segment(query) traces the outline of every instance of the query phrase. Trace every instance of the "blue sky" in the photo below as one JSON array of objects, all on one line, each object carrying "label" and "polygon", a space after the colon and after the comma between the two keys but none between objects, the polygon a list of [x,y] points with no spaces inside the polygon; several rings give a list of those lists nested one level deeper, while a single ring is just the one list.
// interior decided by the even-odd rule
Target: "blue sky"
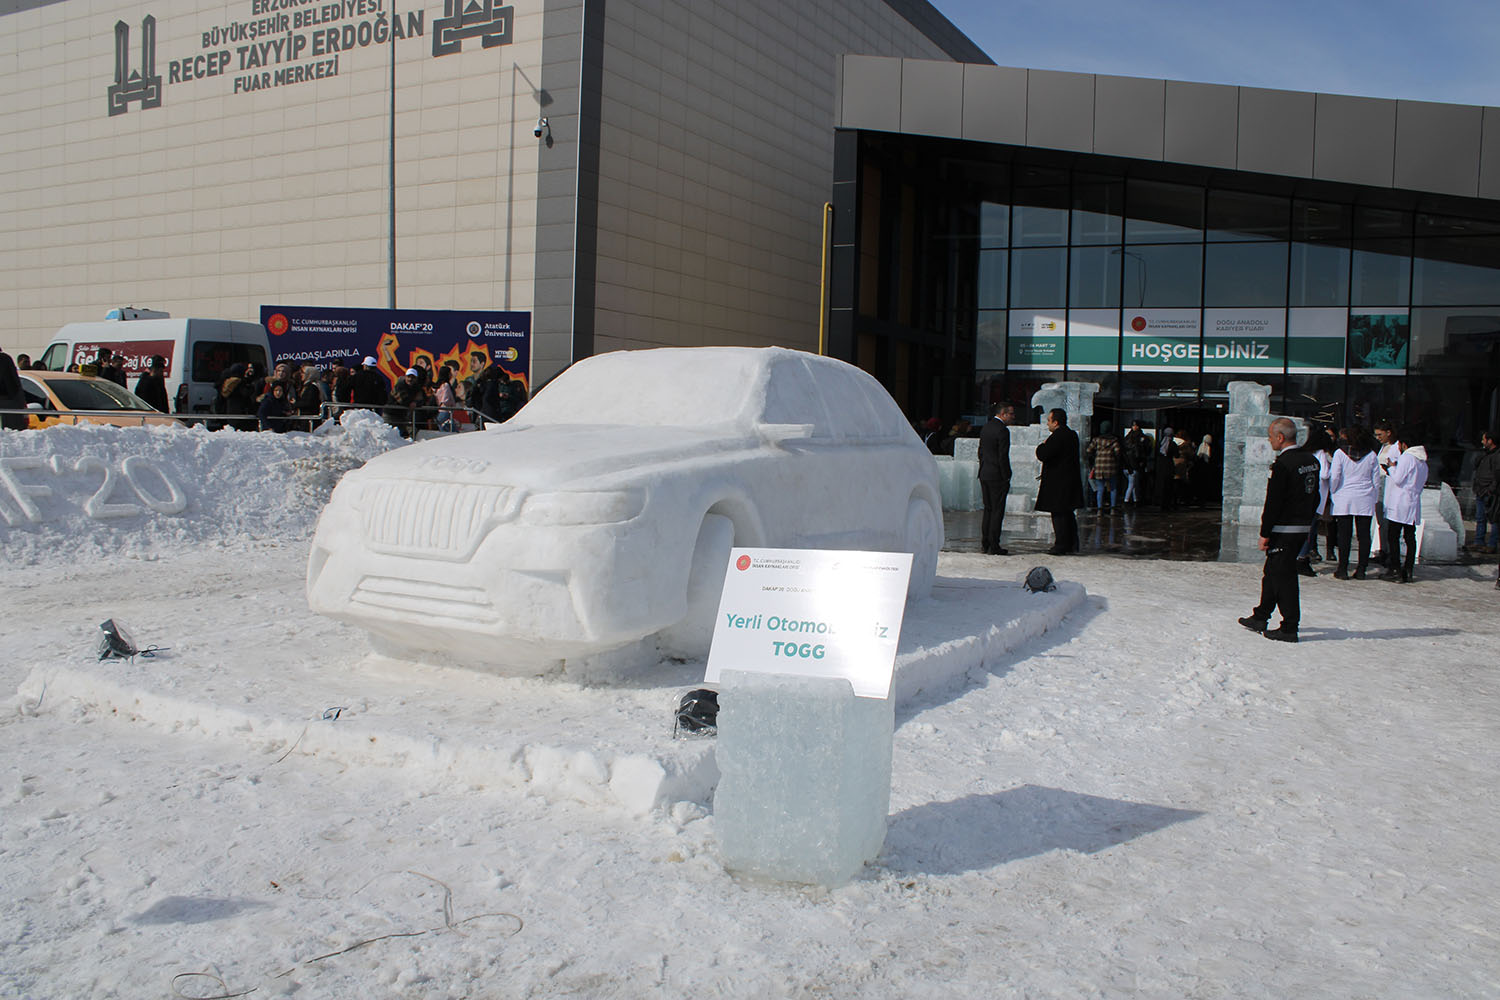
[{"label": "blue sky", "polygon": [[935,6],[1001,65],[1252,86],[1366,96],[1500,106],[1500,4],[1492,0],[1303,0],[1239,0],[932,0]]}]

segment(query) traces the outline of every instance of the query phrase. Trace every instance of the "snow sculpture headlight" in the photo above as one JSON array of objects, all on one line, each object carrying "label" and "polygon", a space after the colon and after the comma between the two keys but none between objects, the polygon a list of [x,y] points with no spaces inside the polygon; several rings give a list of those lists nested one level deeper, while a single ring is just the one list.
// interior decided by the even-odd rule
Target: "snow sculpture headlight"
[{"label": "snow sculpture headlight", "polygon": [[606,524],[627,521],[637,516],[644,509],[645,493],[641,489],[598,492],[552,492],[538,493],[527,497],[520,512],[520,522],[530,525],[567,525]]}]

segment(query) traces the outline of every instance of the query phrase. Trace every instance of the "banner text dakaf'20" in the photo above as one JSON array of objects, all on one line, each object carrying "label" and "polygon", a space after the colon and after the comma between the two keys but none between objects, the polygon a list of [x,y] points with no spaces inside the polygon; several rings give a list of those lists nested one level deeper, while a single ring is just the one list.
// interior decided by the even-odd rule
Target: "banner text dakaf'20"
[{"label": "banner text dakaf'20", "polygon": [[459,380],[477,374],[493,361],[530,391],[531,314],[527,312],[463,310],[410,310],[262,305],[259,316],[269,335],[273,364],[283,361],[327,367],[338,363],[356,369],[366,355],[375,357],[379,369],[394,383],[420,357],[427,357],[434,369],[448,360],[456,363]]}]

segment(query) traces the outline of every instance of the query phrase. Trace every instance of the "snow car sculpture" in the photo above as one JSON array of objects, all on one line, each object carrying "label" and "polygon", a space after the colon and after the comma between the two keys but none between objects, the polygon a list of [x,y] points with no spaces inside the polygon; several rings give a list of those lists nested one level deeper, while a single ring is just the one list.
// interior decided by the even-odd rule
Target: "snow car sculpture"
[{"label": "snow car sculpture", "polygon": [[319,519],[308,564],[306,591],[312,610],[362,627],[396,649],[436,652],[501,673],[532,674],[654,636],[662,651],[695,657],[707,652],[731,546],[883,550],[913,552],[909,597],[922,598],[930,592],[943,535],[937,466],[886,391],[869,374],[840,361],[790,350],[710,347],[617,352],[581,360],[554,380],[505,425],[410,445],[382,455],[344,477]]}]

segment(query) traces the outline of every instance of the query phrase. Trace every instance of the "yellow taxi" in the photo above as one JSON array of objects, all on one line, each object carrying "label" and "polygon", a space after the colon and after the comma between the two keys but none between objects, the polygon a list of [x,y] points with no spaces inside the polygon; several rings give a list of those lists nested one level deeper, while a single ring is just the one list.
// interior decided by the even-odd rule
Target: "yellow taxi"
[{"label": "yellow taxi", "polygon": [[126,426],[163,425],[177,423],[172,418],[160,413],[135,394],[107,379],[72,373],[29,370],[19,373],[29,412],[28,428],[35,429],[62,423],[73,424],[81,422]]}]

